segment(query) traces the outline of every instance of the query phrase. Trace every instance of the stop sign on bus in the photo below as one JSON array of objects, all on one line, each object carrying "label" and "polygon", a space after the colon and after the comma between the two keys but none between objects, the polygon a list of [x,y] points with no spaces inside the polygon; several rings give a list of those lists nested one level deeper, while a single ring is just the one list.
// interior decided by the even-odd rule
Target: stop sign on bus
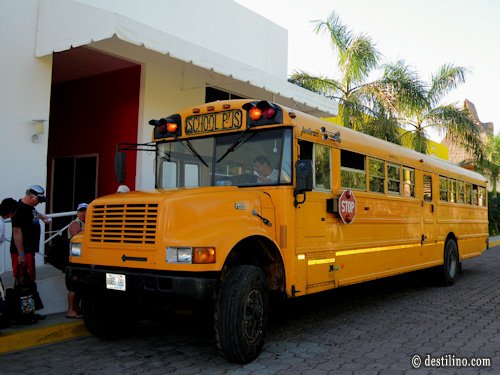
[{"label": "stop sign on bus", "polygon": [[338,211],[343,223],[348,224],[352,223],[355,217],[356,213],[356,201],[353,192],[349,190],[344,190],[338,200]]}]

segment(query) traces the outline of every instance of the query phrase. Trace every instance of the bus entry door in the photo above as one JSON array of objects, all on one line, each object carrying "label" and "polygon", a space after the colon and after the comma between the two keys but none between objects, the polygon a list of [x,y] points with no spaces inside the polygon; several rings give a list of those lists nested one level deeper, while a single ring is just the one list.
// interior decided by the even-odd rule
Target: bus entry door
[{"label": "bus entry door", "polygon": [[296,253],[305,255],[305,261],[307,265],[307,284],[308,288],[327,288],[335,282],[335,272],[333,272],[335,265],[334,253],[331,244],[330,240],[332,233],[336,226],[334,222],[333,215],[327,212],[327,199],[332,197],[331,193],[315,191],[307,192],[307,200],[296,208],[296,221],[297,225],[296,232]]}]

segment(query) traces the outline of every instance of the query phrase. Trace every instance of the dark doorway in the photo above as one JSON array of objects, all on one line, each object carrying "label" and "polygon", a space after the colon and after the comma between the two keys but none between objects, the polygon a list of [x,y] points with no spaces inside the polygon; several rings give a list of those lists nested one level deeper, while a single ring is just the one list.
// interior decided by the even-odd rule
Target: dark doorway
[{"label": "dark doorway", "polygon": [[97,192],[97,169],[98,161],[97,154],[93,156],[79,156],[55,158],[53,161],[53,188],[51,193],[52,208],[54,212],[70,211],[75,210],[78,203],[89,203],[96,198]]},{"label": "dark doorway", "polygon": [[[97,197],[116,192],[118,184],[115,180],[114,167],[114,156],[117,145],[122,142],[137,143],[141,68],[138,64],[85,47],[80,47],[54,54],[49,126],[47,193],[50,198],[48,205],[51,213],[74,211],[78,203],[84,202],[88,203]],[[135,189],[136,161],[136,154],[131,154],[127,161],[126,183],[131,189]],[[68,223],[70,218],[65,218]]]},{"label": "dark doorway", "polygon": [[[74,211],[79,203],[90,203],[97,195],[97,173],[98,159],[97,155],[85,155],[81,156],[76,156],[60,157],[53,159],[52,168],[52,176],[51,207],[51,212],[61,212]],[[60,229],[69,222],[68,218],[54,219],[53,230]]]}]

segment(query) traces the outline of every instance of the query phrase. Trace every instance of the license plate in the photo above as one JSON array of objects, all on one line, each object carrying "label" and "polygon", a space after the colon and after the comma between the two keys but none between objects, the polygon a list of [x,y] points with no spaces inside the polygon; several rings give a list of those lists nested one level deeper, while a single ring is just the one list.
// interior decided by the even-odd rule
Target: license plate
[{"label": "license plate", "polygon": [[120,274],[106,273],[106,288],[109,289],[123,291],[127,290],[126,289],[126,279],[125,275]]}]

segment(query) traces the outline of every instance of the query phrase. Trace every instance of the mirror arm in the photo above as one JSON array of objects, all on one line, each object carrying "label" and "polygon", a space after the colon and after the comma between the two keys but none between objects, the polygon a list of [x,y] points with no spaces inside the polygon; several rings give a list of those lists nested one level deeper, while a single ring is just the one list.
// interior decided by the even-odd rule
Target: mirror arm
[{"label": "mirror arm", "polygon": [[[306,192],[297,192],[297,190],[294,190],[294,207],[296,207],[296,208],[301,204],[305,203],[306,199]],[[301,194],[303,195],[303,200],[298,202],[297,197],[300,193]]]}]

